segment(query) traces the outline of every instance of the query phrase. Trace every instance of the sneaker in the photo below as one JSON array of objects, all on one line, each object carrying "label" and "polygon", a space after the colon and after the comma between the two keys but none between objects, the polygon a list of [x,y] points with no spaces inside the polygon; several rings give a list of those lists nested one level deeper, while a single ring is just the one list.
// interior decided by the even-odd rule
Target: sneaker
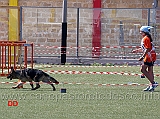
[{"label": "sneaker", "polygon": [[154,91],[154,90],[158,85],[158,83],[156,81],[155,83],[151,85],[149,90],[147,91]]},{"label": "sneaker", "polygon": [[149,91],[150,87],[149,85],[148,87],[143,90],[144,91]]}]

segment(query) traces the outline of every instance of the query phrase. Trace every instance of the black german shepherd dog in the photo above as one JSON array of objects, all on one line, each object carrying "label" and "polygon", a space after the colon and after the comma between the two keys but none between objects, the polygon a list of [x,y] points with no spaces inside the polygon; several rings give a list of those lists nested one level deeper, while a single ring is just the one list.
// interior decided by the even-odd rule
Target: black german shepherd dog
[{"label": "black german shepherd dog", "polygon": [[[24,69],[20,70],[14,70],[13,66],[12,68],[11,66],[11,71],[9,75],[6,77],[11,79],[9,80],[15,79],[19,79],[21,80],[21,84],[20,82],[16,87],[13,88],[17,88],[21,85],[27,81],[29,81],[32,88],[31,89],[31,90],[35,90],[39,88],[40,88],[39,82],[41,81],[45,83],[47,83],[51,85],[53,89],[54,92],[56,89],[53,84],[53,83],[58,84],[60,83],[55,79],[43,71],[41,70],[29,68]],[[35,89],[32,81],[36,82],[36,86]]]}]

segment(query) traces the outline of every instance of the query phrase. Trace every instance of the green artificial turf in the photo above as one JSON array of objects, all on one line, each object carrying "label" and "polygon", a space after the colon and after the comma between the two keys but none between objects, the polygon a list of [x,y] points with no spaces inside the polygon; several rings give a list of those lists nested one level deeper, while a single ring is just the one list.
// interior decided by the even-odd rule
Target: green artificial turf
[{"label": "green artificial turf", "polygon": [[[123,75],[113,74],[55,74],[51,73],[50,75],[57,79],[60,83],[67,82],[72,84],[63,84],[55,85],[57,91],[52,91],[51,85],[45,84],[41,84],[41,88],[40,88],[35,91],[30,90],[30,84],[25,84],[23,89],[12,89],[11,87],[16,84],[0,84],[0,113],[1,119],[152,119],[160,119],[160,102],[160,89],[158,86],[154,92],[145,92],[141,91],[147,86],[139,85],[134,85],[120,86],[115,85],[110,86],[102,85],[97,84],[130,84],[134,83],[143,84],[149,84],[146,78],[142,79],[138,76]],[[59,67],[52,65],[52,68],[36,67],[43,70],[56,71],[81,71],[104,72],[119,72],[134,73],[141,74],[139,70],[140,68],[139,66],[125,67],[68,67]],[[8,106],[8,100],[14,100],[18,101],[18,106]],[[154,71],[155,74],[159,74],[160,70],[159,66],[155,66]],[[9,79],[4,78],[0,78],[0,82],[10,82]],[[66,93],[61,93],[61,88],[66,88]],[[157,75],[155,78],[155,80],[160,83],[160,79]],[[16,82],[18,80],[12,80],[12,82]]]}]

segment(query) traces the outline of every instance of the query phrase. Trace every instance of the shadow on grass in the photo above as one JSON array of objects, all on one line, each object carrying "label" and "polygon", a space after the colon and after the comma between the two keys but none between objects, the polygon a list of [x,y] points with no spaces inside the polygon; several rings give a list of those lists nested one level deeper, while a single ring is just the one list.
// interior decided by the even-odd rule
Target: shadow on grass
[{"label": "shadow on grass", "polygon": [[[24,89],[20,88],[22,89],[16,89],[8,88],[4,87],[6,88],[0,88],[0,89],[5,90],[19,91],[25,91],[38,92],[46,91],[50,91],[55,92],[55,91],[52,90],[52,88],[44,88],[35,90],[31,90],[31,88],[22,88]],[[56,92],[58,91],[60,91],[60,89],[57,89]]]},{"label": "shadow on grass", "polygon": [[[12,90],[19,91],[23,91],[21,92],[25,91],[38,92],[43,92],[41,91],[45,92],[43,91],[49,91],[56,92],[54,91],[50,88],[44,88],[35,90],[31,90],[31,88],[24,88],[22,89],[14,89]],[[60,91],[58,89],[55,91]]]}]

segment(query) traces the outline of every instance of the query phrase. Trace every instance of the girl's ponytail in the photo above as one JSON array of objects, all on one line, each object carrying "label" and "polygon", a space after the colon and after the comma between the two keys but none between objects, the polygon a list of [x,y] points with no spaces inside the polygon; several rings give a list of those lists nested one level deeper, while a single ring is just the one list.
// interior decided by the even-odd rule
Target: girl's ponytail
[{"label": "girl's ponytail", "polygon": [[150,33],[146,33],[146,35],[150,40],[151,43],[153,41]]}]

